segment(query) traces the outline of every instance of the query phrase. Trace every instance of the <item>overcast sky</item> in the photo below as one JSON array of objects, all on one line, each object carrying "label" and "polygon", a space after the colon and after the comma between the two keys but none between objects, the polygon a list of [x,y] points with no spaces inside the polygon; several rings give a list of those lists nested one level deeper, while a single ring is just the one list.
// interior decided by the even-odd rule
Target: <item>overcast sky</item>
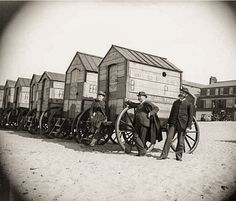
[{"label": "overcast sky", "polygon": [[6,79],[11,79],[15,80],[19,77],[26,77],[31,78],[33,73],[42,74],[45,70],[54,72],[65,73],[77,50],[83,52],[104,57],[112,44],[118,45],[167,58],[183,71],[183,79],[204,84],[208,84],[208,80],[211,75],[216,76],[219,81],[236,79],[236,19],[235,14],[226,3],[214,2],[157,2],[150,2],[148,3],[132,3],[126,2],[111,3],[47,2],[33,2],[26,4],[5,29],[1,38],[0,55],[0,84],[5,84]]}]

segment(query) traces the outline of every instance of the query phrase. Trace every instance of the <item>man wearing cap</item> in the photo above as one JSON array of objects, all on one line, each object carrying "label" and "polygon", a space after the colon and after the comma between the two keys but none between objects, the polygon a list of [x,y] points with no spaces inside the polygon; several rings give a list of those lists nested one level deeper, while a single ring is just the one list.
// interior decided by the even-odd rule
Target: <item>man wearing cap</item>
[{"label": "man wearing cap", "polygon": [[[130,101],[126,101],[127,105],[132,108],[136,108],[134,116],[134,127],[135,131],[133,139],[138,150],[138,155],[136,156],[143,156],[145,155],[147,150],[146,151],[145,145],[148,137],[150,142],[154,144],[155,144],[156,140],[161,141],[162,139],[161,133],[160,124],[159,120],[156,114],[159,110],[159,108],[155,105],[149,101],[146,101],[147,97],[146,93],[141,91],[137,94],[139,103],[135,103]],[[126,153],[130,152],[126,150]]]},{"label": "man wearing cap", "polygon": [[90,144],[90,146],[94,146],[97,141],[101,138],[100,133],[100,127],[103,122],[106,121],[107,117],[105,113],[105,104],[104,100],[105,94],[103,91],[99,91],[97,97],[97,99],[95,99],[90,108],[90,113],[91,125],[90,132],[95,134],[94,135],[93,138]]},{"label": "man wearing cap", "polygon": [[168,132],[167,136],[161,155],[157,159],[159,160],[166,159],[168,155],[172,142],[172,141],[177,131],[178,135],[177,140],[178,140],[176,150],[176,160],[181,161],[182,161],[182,155],[184,151],[184,142],[185,134],[189,129],[190,131],[193,119],[193,105],[189,102],[186,99],[189,93],[188,89],[183,87],[180,91],[179,98],[179,99],[174,102],[172,107],[168,121],[167,128]]}]

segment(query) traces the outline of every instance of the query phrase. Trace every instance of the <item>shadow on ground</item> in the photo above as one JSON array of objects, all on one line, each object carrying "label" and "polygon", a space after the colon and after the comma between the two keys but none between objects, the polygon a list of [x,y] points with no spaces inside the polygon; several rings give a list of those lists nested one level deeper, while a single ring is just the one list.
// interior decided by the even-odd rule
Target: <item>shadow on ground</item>
[{"label": "shadow on ground", "polygon": [[[65,148],[75,150],[73,151],[92,152],[98,152],[110,154],[125,154],[124,152],[118,144],[114,144],[113,142],[109,141],[104,145],[97,145],[93,147],[83,144],[79,144],[72,139],[64,139],[56,138],[50,139],[42,135],[35,134],[31,134],[27,132],[23,131],[9,131],[9,130],[5,132],[7,132],[11,134],[20,136],[26,138],[30,138],[41,139],[43,143],[44,142],[53,143],[58,144],[65,147]],[[149,152],[146,156],[149,157],[153,157],[151,153],[159,153],[162,151],[160,149],[154,148],[150,154]],[[134,146],[132,149],[133,152],[129,155],[136,155],[137,153],[136,149]]]}]

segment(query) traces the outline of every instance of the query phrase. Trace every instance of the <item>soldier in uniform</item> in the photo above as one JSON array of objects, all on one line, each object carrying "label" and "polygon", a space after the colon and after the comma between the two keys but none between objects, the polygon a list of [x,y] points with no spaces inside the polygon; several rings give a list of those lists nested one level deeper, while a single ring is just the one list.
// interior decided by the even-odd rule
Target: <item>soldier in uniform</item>
[{"label": "soldier in uniform", "polygon": [[99,91],[98,94],[97,99],[95,99],[91,106],[90,111],[91,126],[90,131],[91,133],[95,133],[94,134],[93,138],[90,144],[90,146],[94,146],[99,139],[101,138],[100,129],[102,123],[107,120],[107,117],[105,113],[105,103],[103,99],[104,99],[105,95],[105,93],[101,91]]},{"label": "soldier in uniform", "polygon": [[[135,103],[128,100],[126,103],[128,105],[132,108],[136,108],[134,116],[134,128],[135,130],[133,139],[137,148],[138,152],[138,156],[145,156],[147,151],[145,146],[146,144],[147,138],[153,144],[155,144],[156,140],[161,141],[162,139],[161,131],[160,126],[160,122],[156,114],[159,110],[159,108],[155,105],[149,101],[147,99],[146,101],[147,97],[146,93],[141,91],[142,92],[139,92],[137,96],[138,96],[139,103]],[[128,146],[125,151],[127,153],[131,152],[130,151]]]},{"label": "soldier in uniform", "polygon": [[179,99],[174,102],[172,107],[168,121],[167,128],[168,132],[167,136],[162,153],[161,153],[160,157],[156,158],[159,160],[166,159],[168,155],[172,142],[176,132],[178,133],[178,141],[176,149],[176,160],[181,161],[182,161],[182,155],[184,151],[184,143],[185,133],[191,129],[191,127],[193,119],[193,105],[189,102],[186,99],[189,93],[188,89],[184,87],[182,87],[182,88],[179,95]]}]

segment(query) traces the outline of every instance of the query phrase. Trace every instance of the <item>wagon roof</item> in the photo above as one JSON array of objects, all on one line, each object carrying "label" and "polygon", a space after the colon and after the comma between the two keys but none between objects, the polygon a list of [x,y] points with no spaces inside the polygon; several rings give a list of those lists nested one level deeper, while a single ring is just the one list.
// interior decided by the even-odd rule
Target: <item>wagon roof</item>
[{"label": "wagon roof", "polygon": [[5,86],[11,87],[15,87],[15,85],[16,81],[10,80],[6,80],[6,82]]},{"label": "wagon roof", "polygon": [[236,86],[236,80],[229,80],[227,81],[219,81],[215,83],[210,84],[205,86],[204,88],[208,88],[223,87],[232,86]]},{"label": "wagon roof", "polygon": [[39,81],[41,77],[41,75],[33,74],[30,84],[31,85],[32,85],[32,81],[35,79],[36,82],[40,82]]},{"label": "wagon roof", "polygon": [[163,68],[175,71],[182,72],[181,70],[169,61],[168,62],[167,58],[162,57],[145,53],[139,51],[133,50],[115,45],[112,45],[120,54],[124,56],[127,60],[139,63],[153,66],[161,68]]},{"label": "wagon roof", "polygon": [[78,56],[86,71],[97,72],[98,72],[98,66],[102,60],[102,57],[97,56],[85,53],[80,52],[76,52],[76,54],[72,60],[72,62],[70,64],[68,70],[67,68],[67,72],[70,67],[76,56]]},{"label": "wagon roof", "polygon": [[40,82],[44,75],[45,73],[47,75],[50,80],[55,81],[65,82],[65,74],[58,73],[45,71],[40,78],[39,81]]},{"label": "wagon roof", "polygon": [[188,81],[184,80],[182,80],[182,84],[189,86],[198,88],[202,88],[206,87],[206,85],[198,83]]},{"label": "wagon roof", "polygon": [[17,82],[15,83],[19,83],[20,87],[21,86],[29,87],[30,85],[31,79],[27,78],[18,77]]}]

